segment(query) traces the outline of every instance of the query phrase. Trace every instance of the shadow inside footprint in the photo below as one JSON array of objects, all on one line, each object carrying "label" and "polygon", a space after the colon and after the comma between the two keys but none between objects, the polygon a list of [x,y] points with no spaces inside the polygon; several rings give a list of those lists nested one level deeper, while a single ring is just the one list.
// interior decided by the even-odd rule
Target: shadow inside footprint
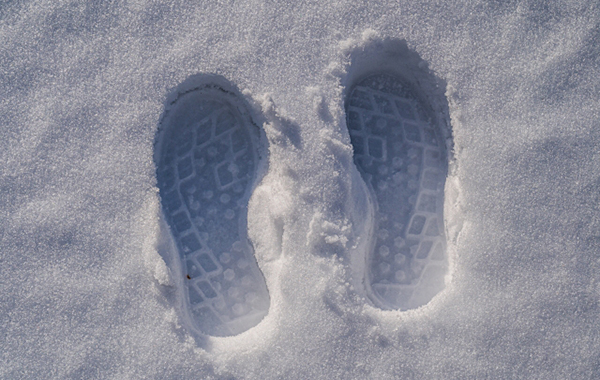
[{"label": "shadow inside footprint", "polygon": [[364,264],[366,293],[375,305],[384,309],[412,309],[426,304],[445,287],[444,279],[448,269],[448,262],[443,214],[444,186],[448,170],[450,133],[447,101],[444,94],[445,84],[426,69],[425,63],[401,41],[389,39],[375,42],[352,53],[351,64],[346,82],[346,121],[354,153],[354,161],[370,192],[375,209],[375,224],[369,250],[366,255]]}]

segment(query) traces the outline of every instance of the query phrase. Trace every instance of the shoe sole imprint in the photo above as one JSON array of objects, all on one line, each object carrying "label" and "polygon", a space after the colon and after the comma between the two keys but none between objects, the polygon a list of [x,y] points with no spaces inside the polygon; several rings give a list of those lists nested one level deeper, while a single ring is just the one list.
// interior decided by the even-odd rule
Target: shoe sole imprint
[{"label": "shoe sole imprint", "polygon": [[443,191],[448,166],[445,144],[439,127],[427,113],[423,103],[403,80],[388,74],[374,74],[358,82],[351,90],[347,105],[347,123],[354,152],[354,161],[369,189],[376,208],[376,218],[371,248],[367,256],[365,281],[368,295],[375,305],[384,309],[397,309],[404,310],[416,308],[427,303],[444,288],[444,279],[448,266],[443,220]]},{"label": "shoe sole imprint", "polygon": [[256,177],[258,162],[259,127],[254,124],[238,94],[215,84],[208,84],[180,95],[163,121],[158,158],[157,177],[164,212],[178,249],[182,272],[181,281],[185,290],[184,309],[194,328],[205,334],[215,336],[229,336],[238,334],[258,324],[268,312],[270,301],[264,278],[256,263],[252,246],[247,238],[247,205]]}]

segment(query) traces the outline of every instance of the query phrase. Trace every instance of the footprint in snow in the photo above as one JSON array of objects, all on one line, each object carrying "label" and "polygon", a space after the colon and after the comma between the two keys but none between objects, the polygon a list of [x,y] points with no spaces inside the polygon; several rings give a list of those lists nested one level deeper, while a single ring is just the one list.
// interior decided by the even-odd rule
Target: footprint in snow
[{"label": "footprint in snow", "polygon": [[[182,294],[182,317],[192,331],[202,335],[219,336],[237,335],[257,325],[269,311],[270,301],[264,278],[255,260],[252,243],[247,236],[247,203],[257,182],[258,167],[268,164],[261,159],[259,147],[265,144],[248,104],[237,88],[218,75],[199,75],[188,79],[165,111],[156,140],[155,157],[162,208],[178,252],[172,269]],[[347,124],[357,168],[366,185],[374,212],[374,226],[363,256],[362,273],[354,273],[371,303],[382,309],[409,310],[425,305],[444,288],[444,278],[448,270],[448,262],[443,214],[444,185],[448,169],[447,126],[435,106],[448,108],[445,98],[430,91],[433,79],[402,41],[386,40],[383,44],[361,50],[352,57],[345,100]]]}]

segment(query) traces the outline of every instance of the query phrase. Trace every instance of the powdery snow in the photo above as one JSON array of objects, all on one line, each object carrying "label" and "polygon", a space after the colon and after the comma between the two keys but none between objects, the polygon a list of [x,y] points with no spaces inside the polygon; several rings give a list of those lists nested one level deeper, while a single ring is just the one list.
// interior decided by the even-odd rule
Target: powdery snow
[{"label": "powdery snow", "polygon": [[[553,378],[600,378],[599,278],[600,92],[600,10],[595,2],[383,1],[333,1],[329,3],[236,1],[195,4],[191,2],[13,1],[0,6],[0,247],[0,378],[376,379]],[[268,164],[248,203],[248,232],[271,299],[268,315],[257,325],[234,337],[213,337],[190,333],[178,305],[179,285],[168,253],[173,243],[161,211],[153,147],[161,116],[179,85],[196,74],[219,74],[237,88],[259,118],[268,144]],[[444,290],[423,307],[406,311],[382,310],[371,305],[358,288],[352,258],[365,251],[364,240],[370,229],[369,204],[353,160],[344,102],[357,66],[352,56],[391,40],[404,44],[420,61],[419,69],[439,79],[440,88],[423,82],[424,92],[445,94],[453,142],[444,194],[444,214],[450,267]]]}]

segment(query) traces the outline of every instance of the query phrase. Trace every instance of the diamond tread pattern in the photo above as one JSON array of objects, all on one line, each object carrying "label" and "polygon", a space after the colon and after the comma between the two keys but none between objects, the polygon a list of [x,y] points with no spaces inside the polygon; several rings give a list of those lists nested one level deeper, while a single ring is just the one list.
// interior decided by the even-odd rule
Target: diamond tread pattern
[{"label": "diamond tread pattern", "polygon": [[253,256],[253,249],[248,240],[246,229],[247,205],[257,166],[257,153],[251,134],[258,128],[243,118],[238,109],[228,102],[196,91],[185,95],[178,99],[172,111],[170,122],[167,126],[158,172],[158,181],[164,211],[177,244],[182,266],[185,295],[190,314],[197,328],[205,334],[216,336],[236,335],[256,325],[267,313],[269,306],[269,298],[264,279]]},{"label": "diamond tread pattern", "polygon": [[373,240],[373,247],[367,258],[367,280],[370,288],[369,295],[376,305],[385,309],[412,309],[425,304],[444,287],[444,278],[447,268],[443,219],[443,191],[447,167],[444,144],[439,128],[430,121],[416,96],[397,78],[383,73],[365,79],[352,88],[347,107],[347,123],[354,151],[354,160],[363,178],[367,183],[378,205]]}]

